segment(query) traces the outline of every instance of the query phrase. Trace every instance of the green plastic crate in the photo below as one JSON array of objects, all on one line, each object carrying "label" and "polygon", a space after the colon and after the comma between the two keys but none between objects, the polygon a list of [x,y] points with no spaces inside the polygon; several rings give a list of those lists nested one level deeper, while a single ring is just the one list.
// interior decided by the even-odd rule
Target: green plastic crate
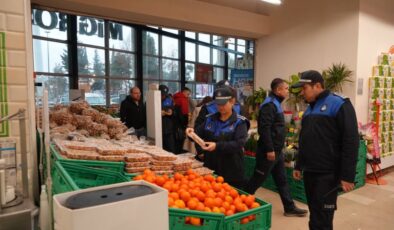
[{"label": "green plastic crate", "polygon": [[[272,209],[272,205],[261,200],[256,197],[256,202],[258,202],[261,206],[257,208],[243,212],[235,214],[231,216],[226,216],[224,219],[224,225],[223,229],[226,230],[267,230],[271,228]],[[241,220],[246,217],[251,215],[256,215],[256,219],[250,222],[245,224],[241,224]]]},{"label": "green plastic crate", "polygon": [[254,173],[256,162],[255,158],[250,156],[244,156],[244,163],[245,177],[247,178],[251,178]]},{"label": "green plastic crate", "polygon": [[[367,150],[365,141],[361,140],[360,143],[358,153],[358,159],[356,167],[356,173],[355,182],[357,182],[355,188],[359,188],[365,185],[366,161],[366,156]],[[286,168],[286,173],[291,194],[294,199],[299,201],[305,203],[307,202],[304,188],[304,184],[303,180],[299,181],[294,180],[292,175],[293,169],[291,168]],[[254,173],[252,172],[251,173],[249,167],[253,165],[253,171],[255,165],[255,158],[253,157],[245,156],[245,162],[244,160],[245,170],[245,174],[247,178],[250,178],[249,174]],[[277,188],[273,179],[271,175],[269,175],[266,180],[262,185],[262,187],[275,192],[278,192]]]},{"label": "green plastic crate", "polygon": [[[261,206],[257,208],[243,212],[235,214],[231,216],[226,216],[222,214],[203,212],[198,211],[181,209],[173,208],[169,208],[170,222],[170,230],[175,230],[220,230],[267,230],[271,228],[272,205],[261,200],[256,197],[256,202],[258,202]],[[196,217],[202,219],[202,226],[195,226],[185,223],[186,217]],[[244,224],[240,223],[243,218],[252,215],[256,215],[256,219],[248,223]],[[237,191],[241,194],[248,194],[240,190]]]},{"label": "green plastic crate", "polygon": [[79,189],[78,187],[70,176],[60,163],[61,162],[56,162],[53,166],[52,177],[52,191],[53,195],[66,192],[78,190]]},{"label": "green plastic crate", "polygon": [[77,165],[64,162],[59,162],[71,179],[76,185],[77,187],[81,189],[99,186],[112,184],[130,181],[129,177],[125,177],[122,173],[101,169],[98,169],[87,167],[81,165]]},{"label": "green plastic crate", "polygon": [[76,166],[72,164],[56,161],[53,166],[52,177],[52,186],[53,194],[55,194],[78,190],[80,189],[87,188],[104,185],[117,183],[129,181],[129,178],[126,177],[119,173],[100,169],[93,169],[88,167],[82,166]]},{"label": "green plastic crate", "polygon": [[[195,229],[202,230],[219,230],[223,229],[222,224],[224,220],[224,215],[215,213],[204,212],[192,210],[187,210],[175,208],[169,208],[169,222],[170,226],[169,226],[171,230],[191,230]],[[196,217],[202,219],[202,226],[196,226],[185,223],[187,217]]]},{"label": "green plastic crate", "polygon": [[51,145],[50,147],[52,163],[55,161],[59,161],[77,165],[80,165],[93,168],[99,169],[103,169],[116,172],[123,173],[124,171],[124,162],[114,162],[106,161],[88,160],[84,160],[66,159],[59,153],[54,145]]},{"label": "green plastic crate", "polygon": [[366,158],[367,150],[366,141],[362,140],[361,139],[359,145],[358,154],[359,158],[363,158],[362,157]]}]

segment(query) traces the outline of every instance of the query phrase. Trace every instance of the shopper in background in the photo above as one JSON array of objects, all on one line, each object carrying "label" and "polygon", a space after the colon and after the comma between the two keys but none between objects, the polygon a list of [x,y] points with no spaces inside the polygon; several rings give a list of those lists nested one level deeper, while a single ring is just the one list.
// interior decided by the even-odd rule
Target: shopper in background
[{"label": "shopper in background", "polygon": [[[195,128],[202,124],[205,120],[207,116],[207,115],[212,114],[218,112],[216,104],[214,101],[211,102],[204,105],[203,105],[195,121]],[[234,95],[236,95],[236,93],[235,89],[231,87],[229,82],[226,80],[220,80],[215,86],[215,90],[218,89],[222,87],[228,87],[232,90]],[[240,104],[236,102],[236,97],[235,99],[234,97],[235,101],[233,108],[236,112],[237,114],[241,114],[241,108]]]},{"label": "shopper in background", "polygon": [[281,106],[282,101],[289,96],[289,86],[283,79],[277,78],[271,82],[271,93],[260,106],[258,121],[258,133],[260,137],[258,142],[258,146],[256,154],[256,165],[254,173],[245,187],[245,191],[251,194],[254,194],[267,178],[271,174],[278,189],[279,193],[284,209],[284,216],[305,216],[307,211],[296,207],[292,199],[286,175],[286,171],[284,163],[284,155],[282,151],[285,143],[286,131],[283,110]]},{"label": "shopper in background", "polygon": [[[195,121],[203,105],[204,105],[212,101],[213,100],[212,97],[208,96],[207,96],[203,98],[203,100],[198,104],[197,104],[193,112],[189,121],[188,126],[189,128],[193,128],[195,125]],[[196,153],[196,159],[202,161],[203,161],[203,153],[197,154],[197,152],[195,147],[195,143],[193,142],[188,138],[185,139],[184,149],[185,149],[192,153]]]},{"label": "shopper in background", "polygon": [[173,97],[175,105],[174,108],[175,140],[176,145],[175,143],[176,148],[175,153],[178,154],[184,152],[183,147],[184,142],[186,137],[185,134],[185,130],[186,130],[189,118],[189,99],[191,92],[190,88],[184,87],[180,92],[176,93]]},{"label": "shopper in background", "polygon": [[159,89],[161,92],[162,106],[161,110],[162,120],[162,131],[163,149],[170,152],[174,153],[176,152],[175,143],[175,139],[174,132],[175,128],[174,123],[174,104],[172,99],[169,94],[169,89],[167,86],[163,85],[159,85]]},{"label": "shopper in background", "polygon": [[189,100],[189,122],[190,122],[191,117],[197,105],[196,99],[195,101],[190,95]]},{"label": "shopper in background", "polygon": [[130,94],[121,102],[120,109],[120,118],[123,123],[129,128],[133,127],[135,130],[138,137],[142,136],[146,136],[146,111],[145,104],[141,102],[141,92],[139,88],[135,86],[131,88],[129,92]]},{"label": "shopper in background", "polygon": [[329,91],[324,89],[324,81],[321,74],[313,70],[302,72],[300,82],[292,86],[295,88],[302,87],[301,94],[309,105],[302,118],[302,126],[299,139],[299,152],[293,175],[295,179],[300,180],[303,174],[306,195],[310,212],[309,227],[312,230],[319,229],[333,229],[333,224],[334,212],[337,208],[337,197],[339,189],[348,192],[354,189],[354,183],[356,168],[359,141],[357,121],[355,111],[349,99],[334,94]]},{"label": "shopper in background", "polygon": [[173,97],[175,105],[179,107],[181,111],[181,115],[185,117],[184,118],[185,126],[187,125],[188,116],[189,112],[189,99],[191,92],[190,88],[184,87],[181,91],[176,93]]},{"label": "shopper in background", "polygon": [[[215,103],[216,103],[218,112],[208,115],[204,123],[198,126],[194,132],[206,141],[206,145],[202,150],[204,150],[204,166],[214,170],[217,175],[223,176],[228,183],[238,188],[242,188],[244,184],[244,157],[243,148],[247,140],[248,135],[247,132],[250,125],[247,119],[237,114],[233,108],[235,101],[235,96],[230,87],[222,87],[214,91]],[[186,132],[193,131],[190,127]],[[197,146],[198,152],[202,149]]]}]

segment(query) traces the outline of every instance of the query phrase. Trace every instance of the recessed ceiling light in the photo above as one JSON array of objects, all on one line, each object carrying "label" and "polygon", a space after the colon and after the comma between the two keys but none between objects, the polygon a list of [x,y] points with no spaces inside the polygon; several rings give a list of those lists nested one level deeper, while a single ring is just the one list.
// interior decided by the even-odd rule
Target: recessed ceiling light
[{"label": "recessed ceiling light", "polygon": [[261,1],[273,4],[278,5],[279,5],[283,2],[280,0],[261,0]]}]

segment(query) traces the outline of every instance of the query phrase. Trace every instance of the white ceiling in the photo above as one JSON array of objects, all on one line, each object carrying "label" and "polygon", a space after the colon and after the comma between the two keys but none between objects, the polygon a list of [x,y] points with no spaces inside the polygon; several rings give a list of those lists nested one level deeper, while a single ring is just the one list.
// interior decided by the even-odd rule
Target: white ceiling
[{"label": "white ceiling", "polygon": [[264,2],[260,0],[196,0],[199,1],[214,4],[233,8],[250,12],[265,15],[270,15],[272,11],[274,11],[280,7],[280,5],[274,5],[267,3]]}]

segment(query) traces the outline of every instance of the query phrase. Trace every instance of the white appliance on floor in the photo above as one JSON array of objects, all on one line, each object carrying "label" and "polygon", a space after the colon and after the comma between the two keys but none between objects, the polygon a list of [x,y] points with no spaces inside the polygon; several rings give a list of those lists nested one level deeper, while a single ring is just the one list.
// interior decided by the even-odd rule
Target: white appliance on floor
[{"label": "white appliance on floor", "polygon": [[123,183],[86,189],[55,195],[53,199],[54,213],[54,230],[85,230],[89,229],[100,230],[125,230],[129,229],[138,230],[168,230],[169,226],[169,221],[167,196],[167,191],[155,185],[142,181],[132,181]]}]

